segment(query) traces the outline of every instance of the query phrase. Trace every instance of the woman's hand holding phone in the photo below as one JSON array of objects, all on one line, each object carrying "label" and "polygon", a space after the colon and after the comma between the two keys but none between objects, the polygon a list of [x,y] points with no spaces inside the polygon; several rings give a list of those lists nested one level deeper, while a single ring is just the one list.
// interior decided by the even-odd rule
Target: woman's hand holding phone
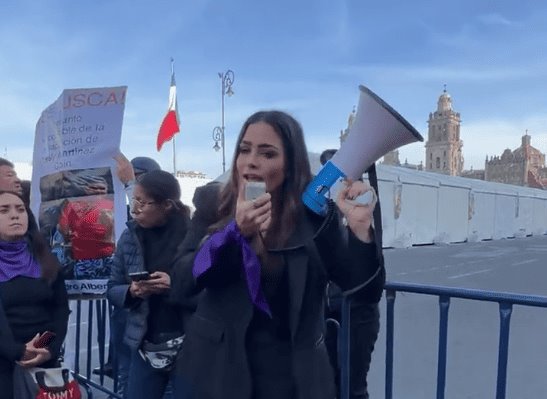
[{"label": "woman's hand holding phone", "polygon": [[259,233],[265,232],[268,228],[271,222],[271,211],[272,207],[271,200],[271,195],[265,191],[265,184],[262,182],[242,182],[239,188],[235,219],[241,233],[245,237],[251,237]]},{"label": "woman's hand holding phone", "polygon": [[148,271],[141,271],[137,272],[134,272],[128,273],[129,278],[133,281],[139,281],[146,280],[150,278],[150,275]]},{"label": "woman's hand holding phone", "polygon": [[[40,345],[39,341],[41,337],[40,333],[35,335],[30,341],[26,343],[25,347],[25,351],[23,356],[20,361],[17,362],[19,365],[25,368],[34,367],[38,366],[51,359],[51,354],[47,348],[41,347],[36,347],[35,345]],[[54,333],[50,333],[49,335]]]},{"label": "woman's hand holding phone", "polygon": [[171,280],[169,274],[159,271],[157,271],[150,274],[147,279],[141,279],[132,281],[129,289],[132,296],[138,298],[145,299],[154,294],[160,294],[165,292],[169,290],[171,286]]},{"label": "woman's hand holding phone", "polygon": [[43,348],[48,347],[51,342],[52,342],[56,335],[54,332],[48,331],[46,331],[40,335],[37,340],[34,341],[34,347],[37,348]]}]

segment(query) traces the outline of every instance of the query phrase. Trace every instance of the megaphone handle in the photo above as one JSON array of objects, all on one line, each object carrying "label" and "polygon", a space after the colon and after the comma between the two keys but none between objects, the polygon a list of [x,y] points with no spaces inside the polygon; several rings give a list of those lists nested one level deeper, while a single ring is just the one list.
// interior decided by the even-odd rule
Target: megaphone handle
[{"label": "megaphone handle", "polygon": [[374,229],[375,242],[377,246],[378,257],[383,267],[383,250],[382,227],[381,208],[380,203],[378,183],[376,169],[374,162],[367,171],[368,175],[369,182],[371,186],[376,192],[377,198],[377,202],[375,207],[373,211]]},{"label": "megaphone handle", "polygon": [[326,208],[327,200],[326,195],[330,189],[331,186],[341,177],[345,177],[344,173],[334,164],[329,160],[309,184],[302,195],[302,200],[307,207],[316,213],[323,216],[326,214]]}]

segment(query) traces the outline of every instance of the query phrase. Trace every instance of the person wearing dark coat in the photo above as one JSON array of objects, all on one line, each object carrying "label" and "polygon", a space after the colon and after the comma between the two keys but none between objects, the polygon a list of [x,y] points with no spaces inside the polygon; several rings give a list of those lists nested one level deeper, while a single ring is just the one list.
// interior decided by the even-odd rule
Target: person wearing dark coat
[{"label": "person wearing dark coat", "polygon": [[[373,205],[355,205],[349,201],[369,189],[363,182],[348,182],[335,203],[330,201],[327,217],[318,216],[304,207],[300,197],[312,177],[302,130],[298,122],[287,113],[276,111],[260,111],[249,117],[242,127],[237,143],[230,179],[225,185],[209,184],[197,190],[194,199],[196,210],[188,233],[182,245],[182,254],[174,269],[172,295],[182,302],[196,292],[200,293],[196,311],[186,326],[186,335],[176,369],[190,383],[196,399],[332,399],[336,397],[333,369],[330,365],[325,343],[324,299],[327,281],[332,280],[345,290],[354,288],[376,274],[377,278],[357,296],[351,318],[358,326],[361,316],[359,303],[379,299],[383,288],[383,272],[376,273],[380,264],[371,226]],[[351,359],[353,373],[358,377],[367,350],[356,341]],[[250,182],[264,182],[266,193],[252,199],[245,197],[245,187]],[[351,388],[357,391],[362,383],[354,377]]]},{"label": "person wearing dark coat", "polygon": [[[183,399],[187,388],[181,380],[175,381],[175,360],[184,335],[185,325],[183,318],[183,309],[176,303],[170,302],[171,279],[170,275],[176,259],[180,243],[184,240],[190,220],[190,209],[180,201],[180,186],[175,177],[168,172],[157,170],[141,175],[135,186],[131,209],[134,218],[127,223],[127,228],[120,237],[113,260],[111,275],[108,284],[107,297],[115,307],[127,309],[127,319],[124,331],[124,341],[130,349],[131,355],[127,385],[123,396],[132,399],[159,399],[163,397],[168,385],[172,385],[174,398]],[[147,272],[147,276],[142,279],[132,279],[131,273]]]},{"label": "person wearing dark coat", "polygon": [[[47,244],[39,232],[34,219],[29,216],[28,206],[18,193],[0,190],[0,398],[13,399],[13,374],[16,363],[23,367],[39,367],[48,368],[58,366],[58,359],[67,330],[69,311],[66,288],[60,270],[60,266],[57,260],[49,251]],[[45,348],[37,344],[37,340],[47,331],[54,333],[53,340],[49,341]]]},{"label": "person wearing dark coat", "polygon": [[[123,341],[127,315],[127,309],[113,306],[110,316],[110,342],[108,352],[108,360],[102,367],[98,367],[93,370],[93,374],[99,375],[104,374],[112,379],[116,373],[117,379],[117,393],[123,395],[127,384],[131,354],[129,348]],[[148,172],[161,169],[158,163],[153,159],[146,157],[136,157],[129,161],[121,152],[114,157],[117,164],[116,168],[117,176],[124,185],[127,198],[130,203],[132,199],[135,186],[139,177]],[[132,220],[130,205],[127,205],[127,219]],[[168,399],[167,393],[164,399]]]},{"label": "person wearing dark coat", "polygon": [[[361,303],[361,319],[358,325],[352,323],[351,330],[350,339],[353,339],[352,346],[356,345],[355,338],[359,337],[358,343],[369,351],[365,350],[365,356],[361,358],[364,366],[358,371],[365,374],[350,376],[350,380],[356,378],[361,382],[360,386],[350,392],[350,399],[369,399],[368,391],[367,376],[372,358],[372,354],[380,329],[380,312],[378,303],[380,296],[368,303]],[[327,328],[325,341],[331,364],[335,371],[335,379],[337,388],[340,389],[340,369],[338,347],[338,338],[339,332],[337,325],[341,325],[342,290],[333,282],[329,282],[327,288],[327,303],[325,316],[327,320]],[[374,210],[375,224],[375,239],[377,243],[381,242],[382,229],[381,220],[380,207],[378,203]],[[336,149],[327,149],[322,152],[320,156],[320,163],[323,165],[332,158],[337,151]],[[383,255],[381,245],[380,244],[377,249],[379,257],[383,263]],[[379,277],[385,282],[385,274]],[[371,180],[372,187],[374,188],[374,184]]]}]

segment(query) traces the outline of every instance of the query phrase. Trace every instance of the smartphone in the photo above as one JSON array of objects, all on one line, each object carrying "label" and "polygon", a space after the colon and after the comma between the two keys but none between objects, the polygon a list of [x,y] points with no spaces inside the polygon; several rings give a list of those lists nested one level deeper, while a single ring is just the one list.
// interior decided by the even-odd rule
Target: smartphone
[{"label": "smartphone", "polygon": [[150,275],[148,271],[141,271],[139,272],[133,272],[128,274],[132,281],[141,281],[146,280],[150,278]]},{"label": "smartphone", "polygon": [[44,348],[46,347],[52,342],[56,335],[54,332],[49,331],[45,331],[45,332],[41,334],[37,341],[34,343],[34,347],[37,348]]},{"label": "smartphone", "polygon": [[248,200],[252,200],[258,197],[266,192],[266,186],[264,182],[260,182],[252,181],[246,183],[245,192],[245,198],[248,202]]}]

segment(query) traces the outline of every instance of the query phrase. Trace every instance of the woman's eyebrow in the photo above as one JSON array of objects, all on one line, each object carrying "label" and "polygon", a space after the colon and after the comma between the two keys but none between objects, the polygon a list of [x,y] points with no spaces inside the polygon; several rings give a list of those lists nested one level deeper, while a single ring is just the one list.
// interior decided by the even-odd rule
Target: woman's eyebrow
[{"label": "woman's eyebrow", "polygon": [[270,144],[260,144],[259,143],[258,148],[265,149],[263,148],[271,149],[269,148],[273,149],[278,150],[278,147],[274,145]]},{"label": "woman's eyebrow", "polygon": [[[273,148],[278,149],[278,147],[272,144],[264,143],[256,145],[259,148]],[[254,144],[251,142],[242,140],[240,144],[240,145],[244,145],[251,146]]]}]

